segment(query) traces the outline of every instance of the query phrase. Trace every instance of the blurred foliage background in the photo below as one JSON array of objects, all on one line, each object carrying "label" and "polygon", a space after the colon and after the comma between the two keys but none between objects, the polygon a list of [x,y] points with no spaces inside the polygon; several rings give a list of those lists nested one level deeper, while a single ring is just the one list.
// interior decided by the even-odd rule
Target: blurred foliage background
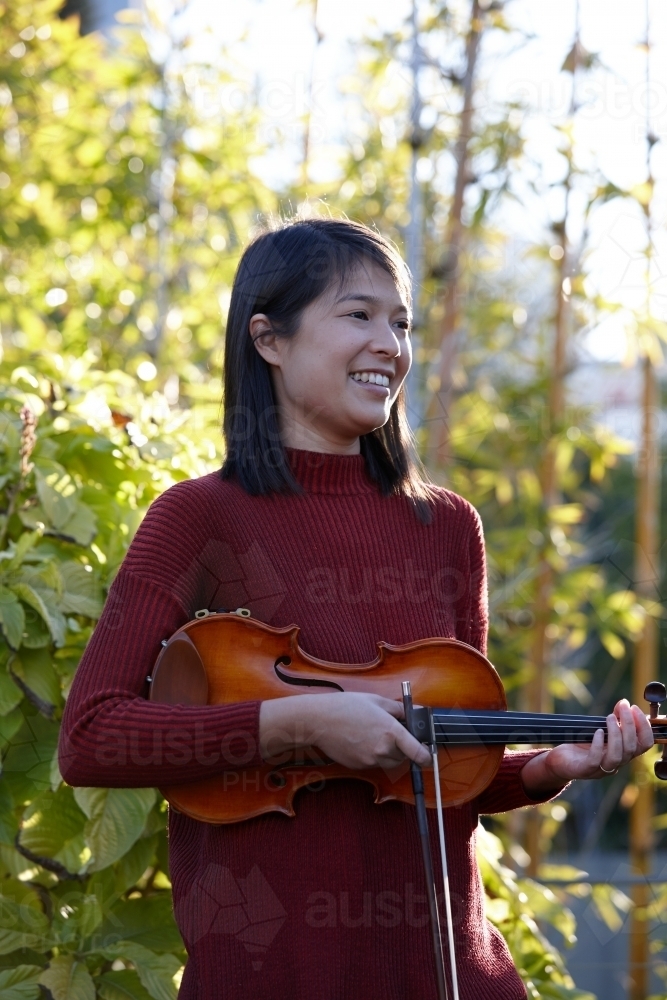
[{"label": "blurred foliage background", "polygon": [[[506,266],[514,249],[498,220],[505,199],[518,199],[517,166],[525,162],[521,104],[486,107],[469,125],[481,35],[515,32],[500,3],[474,3],[465,18],[434,1],[418,34],[426,72],[438,75],[441,96],[430,101],[406,85],[385,85],[414,55],[414,25],[367,39],[348,89],[366,139],[351,142],[334,185],[309,180],[307,118],[301,178],[282,189],[271,189],[252,168],[263,148],[258,110],[215,115],[200,98],[234,82],[224,55],[212,65],[192,64],[186,38],[175,41],[156,13],[128,14],[121,44],[79,34],[76,19],[59,20],[57,0],[0,3],[0,262],[0,626],[0,998],[175,998],[185,954],[171,915],[164,804],[154,791],[70,789],[60,779],[55,754],[59,719],[74,671],[127,545],[151,500],[173,482],[214,470],[221,462],[220,370],[227,303],[239,252],[253,229],[275,214],[339,212],[376,226],[403,247],[418,277],[411,415],[418,446],[432,476],[470,499],[482,513],[487,536],[492,627],[490,652],[514,706],[599,714],[630,693],[631,651],[648,626],[661,629],[661,603],[633,586],[636,469],[632,446],[598,424],[590,407],[567,401],[566,364],[553,352],[615,307],[588,293],[582,274],[586,235],[574,246],[567,243],[568,191],[583,192],[586,214],[612,198],[634,199],[642,212],[650,203],[650,189],[626,193],[578,163],[572,131],[561,125],[564,217],[538,244],[522,248],[522,268]],[[588,895],[609,928],[618,929],[634,902],[612,887],[591,887],[577,870],[545,864],[549,853],[628,847],[628,811],[653,780],[650,763],[627,775],[588,784],[539,809],[532,830],[521,815],[488,823],[480,848],[490,916],[506,936],[531,996],[582,997],[544,928],[555,928],[564,947],[575,939],[568,897]],[[661,357],[662,328],[646,314],[636,316],[635,353],[654,362]],[[562,69],[574,79],[596,63],[576,42]],[[431,182],[443,154],[452,158],[447,184]],[[652,824],[659,844],[667,825],[661,796]],[[529,314],[523,303],[527,284],[544,290]],[[660,897],[644,915],[661,920]]]}]

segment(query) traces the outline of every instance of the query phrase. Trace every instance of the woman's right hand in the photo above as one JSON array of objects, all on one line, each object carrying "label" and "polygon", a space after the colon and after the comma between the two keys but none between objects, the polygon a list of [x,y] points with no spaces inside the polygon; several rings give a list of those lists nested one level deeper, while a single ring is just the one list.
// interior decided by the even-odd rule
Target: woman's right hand
[{"label": "woman's right hand", "polygon": [[333,692],[319,695],[307,694],[263,701],[260,708],[260,749],[265,761],[297,748],[308,746],[316,747],[333,760],[350,769],[364,769],[374,767],[393,768],[408,758],[423,766],[431,764],[431,755],[427,748],[411,736],[399,720],[404,717],[403,704],[374,694],[347,692]]}]

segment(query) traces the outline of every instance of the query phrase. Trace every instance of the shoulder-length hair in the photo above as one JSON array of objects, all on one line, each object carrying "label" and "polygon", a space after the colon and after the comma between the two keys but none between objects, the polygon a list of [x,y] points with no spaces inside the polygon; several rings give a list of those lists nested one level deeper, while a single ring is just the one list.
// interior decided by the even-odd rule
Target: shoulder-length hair
[{"label": "shoulder-length hair", "polygon": [[[220,474],[226,479],[235,476],[247,493],[255,495],[276,492],[301,492],[293,475],[281,440],[277,407],[270,367],[255,348],[249,333],[249,322],[254,313],[265,313],[279,336],[290,337],[296,335],[304,309],[337,282],[341,287],[358,267],[372,262],[389,274],[409,304],[411,300],[410,273],[393,244],[367,226],[343,219],[291,220],[254,238],[243,253],[234,279],[226,331],[224,366],[224,434],[227,454]],[[413,444],[405,412],[404,392],[401,388],[385,425],[361,437],[360,442],[368,473],[384,495],[404,495],[414,501],[423,520],[428,520],[428,500],[431,493],[414,456]]]}]

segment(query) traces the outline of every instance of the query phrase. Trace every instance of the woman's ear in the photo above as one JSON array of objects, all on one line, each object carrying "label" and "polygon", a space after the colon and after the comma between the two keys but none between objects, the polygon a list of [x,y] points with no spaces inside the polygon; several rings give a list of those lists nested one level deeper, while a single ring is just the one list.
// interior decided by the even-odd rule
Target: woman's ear
[{"label": "woman's ear", "polygon": [[274,366],[280,366],[280,353],[278,345],[280,339],[276,335],[267,314],[258,313],[253,315],[249,322],[249,335],[257,351],[266,362]]}]

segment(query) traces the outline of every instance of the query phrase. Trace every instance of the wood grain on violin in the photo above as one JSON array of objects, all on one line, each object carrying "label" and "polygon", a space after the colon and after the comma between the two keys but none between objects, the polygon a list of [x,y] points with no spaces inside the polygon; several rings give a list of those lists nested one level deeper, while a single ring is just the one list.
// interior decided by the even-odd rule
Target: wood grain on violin
[{"label": "wood grain on violin", "polygon": [[[332,663],[312,657],[298,646],[299,627],[276,628],[237,613],[205,613],[178,630],[164,645],[151,674],[150,700],[172,704],[215,705],[336,691],[373,693],[401,701],[401,683],[409,680],[415,704],[431,707],[441,773],[443,805],[454,806],[475,798],[491,783],[500,765],[506,743],[557,743],[590,741],[596,729],[607,727],[605,717],[546,715],[507,712],[504,687],[493,665],[476,649],[455,639],[431,638],[396,647],[379,641],[377,659],[367,664]],[[238,767],[197,782],[160,789],[171,806],[195,819],[215,823],[234,823],[274,810],[293,817],[293,797],[301,787],[315,788],[325,780],[350,777],[372,784],[378,804],[390,800],[414,803],[408,761],[392,769],[351,770],[324,757],[316,748],[304,748],[253,768]],[[667,720],[652,706],[652,722],[656,738],[667,738]],[[436,806],[432,772],[424,772],[427,806]]]}]

